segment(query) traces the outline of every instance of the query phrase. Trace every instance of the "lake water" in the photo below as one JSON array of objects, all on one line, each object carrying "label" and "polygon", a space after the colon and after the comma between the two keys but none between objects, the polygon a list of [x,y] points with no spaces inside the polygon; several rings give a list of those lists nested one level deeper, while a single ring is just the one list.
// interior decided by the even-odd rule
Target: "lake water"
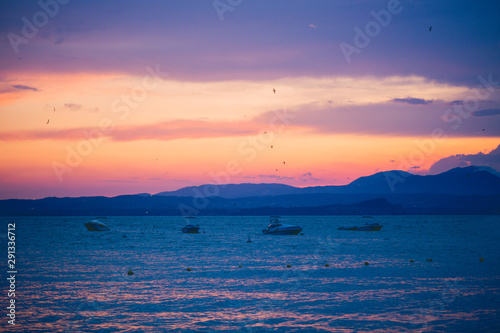
[{"label": "lake water", "polygon": [[[88,232],[83,224],[90,219],[83,217],[32,217],[1,218],[2,288],[0,298],[2,315],[0,330],[16,332],[239,332],[500,332],[500,216],[376,216],[375,220],[385,226],[378,233],[337,230],[340,226],[364,223],[360,217],[327,216],[323,217],[285,217],[282,222],[302,225],[304,236],[271,236],[260,233],[268,224],[267,217],[197,217],[202,234],[183,234],[180,230],[185,223],[182,217],[109,217],[107,223],[112,230],[107,232]],[[7,237],[7,223],[16,223],[16,326],[8,325]],[[136,274],[126,275],[130,268]],[[253,243],[246,243],[249,235]]]}]

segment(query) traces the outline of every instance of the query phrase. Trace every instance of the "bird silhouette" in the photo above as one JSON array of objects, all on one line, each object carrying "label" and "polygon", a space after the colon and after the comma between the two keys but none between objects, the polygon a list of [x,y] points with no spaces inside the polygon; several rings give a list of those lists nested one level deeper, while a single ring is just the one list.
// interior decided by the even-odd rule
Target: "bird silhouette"
[{"label": "bird silhouette", "polygon": [[285,166],[285,161],[283,163]]},{"label": "bird silhouette", "polygon": [[56,110],[54,106],[53,112],[57,111]]},{"label": "bird silhouette", "polygon": [[49,118],[46,123],[47,124],[49,124],[50,120]]},{"label": "bird silhouette", "polygon": [[273,87],[273,92],[275,95],[276,91]]},{"label": "bird silhouette", "polygon": [[[270,146],[272,150],[273,146],[273,145]],[[484,130],[484,129],[483,128],[483,130]]]},{"label": "bird silhouette", "polygon": [[432,26],[430,26],[429,29],[430,32],[432,30]]}]

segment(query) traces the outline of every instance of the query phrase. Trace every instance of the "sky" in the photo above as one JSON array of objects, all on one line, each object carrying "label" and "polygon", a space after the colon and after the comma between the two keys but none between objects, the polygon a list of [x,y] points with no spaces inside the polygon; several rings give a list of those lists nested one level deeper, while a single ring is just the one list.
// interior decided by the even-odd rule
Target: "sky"
[{"label": "sky", "polygon": [[500,171],[500,5],[499,1],[336,0],[306,0],[118,1],[44,0],[0,3],[0,199],[156,193],[192,185],[232,183],[281,183],[297,186],[342,185],[379,171],[402,170],[423,175],[441,173],[457,166],[480,165]]}]

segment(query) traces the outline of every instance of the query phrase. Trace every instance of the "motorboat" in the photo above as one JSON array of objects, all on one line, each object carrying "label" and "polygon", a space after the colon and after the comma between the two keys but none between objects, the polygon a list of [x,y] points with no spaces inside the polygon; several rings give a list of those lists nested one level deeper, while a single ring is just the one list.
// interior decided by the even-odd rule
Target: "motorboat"
[{"label": "motorboat", "polygon": [[[189,222],[182,228],[182,232],[185,233],[199,233],[200,226],[197,224],[193,222]],[[195,217],[186,217],[187,220],[193,220],[194,222]]]},{"label": "motorboat", "polygon": [[[362,231],[379,231],[384,226],[376,222],[366,222],[365,224],[358,226],[349,226],[339,227],[338,230],[343,230]],[[373,217],[369,216],[363,216],[364,219],[373,219]]]},{"label": "motorboat", "polygon": [[263,234],[284,235],[296,235],[300,233],[303,229],[303,228],[297,225],[292,225],[282,224],[279,220],[280,216],[271,216],[270,219],[270,223],[267,228],[262,230]]},{"label": "motorboat", "polygon": [[380,224],[376,222],[371,222],[373,223],[366,223],[363,225],[357,227],[357,231],[380,231],[383,226]]},{"label": "motorboat", "polygon": [[110,228],[102,221],[108,219],[105,217],[97,217],[92,220],[84,224],[88,230],[89,231],[110,231]]}]

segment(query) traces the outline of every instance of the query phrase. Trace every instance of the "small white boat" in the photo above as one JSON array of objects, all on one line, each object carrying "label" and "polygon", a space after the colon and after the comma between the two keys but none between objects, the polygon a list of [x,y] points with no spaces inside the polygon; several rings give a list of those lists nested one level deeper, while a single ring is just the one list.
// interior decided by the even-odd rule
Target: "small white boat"
[{"label": "small white boat", "polygon": [[[358,226],[349,226],[339,227],[338,230],[343,230],[362,231],[379,231],[384,226],[376,222],[366,222],[365,224]],[[363,216],[363,219],[373,219],[373,217],[369,216]]]},{"label": "small white boat", "polygon": [[101,220],[107,220],[107,218],[105,217],[96,217],[96,218],[84,224],[88,230],[89,231],[108,231],[111,229]]},{"label": "small white boat", "polygon": [[357,227],[357,231],[379,231],[382,227],[382,225],[376,222],[372,222],[374,223],[366,223],[363,225]]},{"label": "small white boat", "polygon": [[[200,226],[197,224],[190,222],[189,223],[185,225],[182,229],[182,232],[185,233],[199,233]],[[194,217],[186,217],[186,219],[190,220],[194,220],[196,218]]]},{"label": "small white boat", "polygon": [[263,234],[284,235],[296,235],[300,233],[303,229],[303,228],[297,225],[292,225],[282,224],[279,220],[280,216],[271,216],[270,219],[270,223],[267,228],[262,230]]}]

